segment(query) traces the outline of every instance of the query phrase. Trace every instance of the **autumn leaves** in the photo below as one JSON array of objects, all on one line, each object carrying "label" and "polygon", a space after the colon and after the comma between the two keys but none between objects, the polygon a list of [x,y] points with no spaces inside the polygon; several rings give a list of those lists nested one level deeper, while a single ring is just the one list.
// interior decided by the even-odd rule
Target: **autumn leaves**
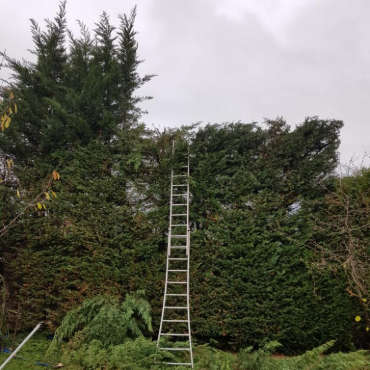
[{"label": "autumn leaves", "polygon": [[3,102],[3,106],[0,106],[0,112],[1,118],[0,123],[1,131],[4,132],[4,129],[9,128],[10,124],[12,120],[12,115],[17,114],[18,110],[17,106],[14,100],[14,96],[12,92],[10,92],[8,98],[3,99],[2,104]]}]

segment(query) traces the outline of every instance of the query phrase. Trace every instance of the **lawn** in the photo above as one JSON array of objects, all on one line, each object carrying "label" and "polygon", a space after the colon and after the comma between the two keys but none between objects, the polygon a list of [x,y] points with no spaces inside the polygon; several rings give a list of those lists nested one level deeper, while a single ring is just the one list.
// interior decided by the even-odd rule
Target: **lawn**
[{"label": "lawn", "polygon": [[[44,363],[44,357],[46,350],[50,343],[46,336],[42,334],[35,334],[23,347],[20,351],[18,355],[10,361],[4,369],[5,370],[39,369],[43,369],[47,367],[41,365],[37,365],[36,362]],[[0,353],[0,365],[8,358],[9,354],[7,353]],[[20,344],[23,339],[28,335],[25,332],[24,335],[19,335],[16,342],[16,346]]]}]

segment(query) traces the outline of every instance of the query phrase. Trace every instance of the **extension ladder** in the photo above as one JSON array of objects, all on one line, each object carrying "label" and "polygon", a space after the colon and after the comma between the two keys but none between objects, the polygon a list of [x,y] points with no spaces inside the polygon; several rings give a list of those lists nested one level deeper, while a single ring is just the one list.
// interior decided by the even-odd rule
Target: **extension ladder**
[{"label": "extension ladder", "polygon": [[[168,365],[181,366],[191,366],[193,369],[193,356],[191,338],[189,294],[189,273],[190,251],[189,203],[189,177],[190,173],[189,162],[189,153],[186,158],[187,163],[181,167],[181,171],[175,174],[172,168],[171,173],[170,200],[170,209],[165,284],[163,306],[158,337],[157,346],[160,350],[174,351],[178,354],[182,353],[184,360],[183,362],[163,362]],[[162,348],[160,341],[162,337],[166,337],[169,344]],[[174,153],[174,141],[173,143],[173,155]]]}]

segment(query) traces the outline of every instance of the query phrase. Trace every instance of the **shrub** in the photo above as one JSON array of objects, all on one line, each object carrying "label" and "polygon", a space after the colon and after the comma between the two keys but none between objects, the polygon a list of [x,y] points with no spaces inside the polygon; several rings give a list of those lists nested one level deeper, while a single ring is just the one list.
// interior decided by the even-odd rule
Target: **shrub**
[{"label": "shrub", "polygon": [[156,343],[143,337],[132,340],[127,340],[122,344],[105,348],[103,344],[97,340],[93,340],[88,344],[84,344],[81,348],[70,351],[65,351],[62,360],[69,370],[96,370],[100,369],[113,370],[144,370],[142,369],[158,370],[165,369],[166,365],[159,363],[172,356],[164,351],[158,352],[157,350]]},{"label": "shrub", "polygon": [[47,352],[47,356],[51,355],[58,349],[61,342],[66,339],[70,340],[69,347],[75,349],[81,348],[85,351],[90,348],[92,351],[98,345],[104,349],[121,344],[129,339],[134,339],[143,335],[144,330],[152,331],[152,328],[149,303],[143,297],[145,291],[139,291],[132,295],[127,294],[125,301],[121,302],[115,297],[103,296],[86,299],[81,306],[73,309],[65,316],[60,326],[56,331],[52,342]]},{"label": "shrub", "polygon": [[306,352],[302,355],[294,357],[282,359],[276,359],[271,357],[271,353],[280,345],[278,342],[272,342],[261,349],[252,353],[249,349],[241,351],[238,356],[236,369],[239,370],[323,370],[363,370],[370,369],[370,355],[368,351],[359,351],[346,354],[342,353],[335,353],[327,356],[323,356],[324,353],[334,346],[335,341],[330,341],[310,351]]},{"label": "shrub", "polygon": [[195,353],[195,369],[200,370],[229,370],[233,369],[233,365],[235,362],[235,356],[227,352],[222,351],[203,345],[205,346],[197,346]]}]

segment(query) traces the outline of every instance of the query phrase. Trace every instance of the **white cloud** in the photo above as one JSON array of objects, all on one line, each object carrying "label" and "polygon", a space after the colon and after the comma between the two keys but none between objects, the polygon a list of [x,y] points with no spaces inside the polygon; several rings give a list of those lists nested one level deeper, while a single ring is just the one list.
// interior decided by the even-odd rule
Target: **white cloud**
[{"label": "white cloud", "polygon": [[292,21],[307,7],[315,5],[318,0],[219,0],[216,9],[216,14],[222,15],[233,21],[243,21],[246,15],[252,15],[270,32],[281,42],[286,42],[286,31]]}]

